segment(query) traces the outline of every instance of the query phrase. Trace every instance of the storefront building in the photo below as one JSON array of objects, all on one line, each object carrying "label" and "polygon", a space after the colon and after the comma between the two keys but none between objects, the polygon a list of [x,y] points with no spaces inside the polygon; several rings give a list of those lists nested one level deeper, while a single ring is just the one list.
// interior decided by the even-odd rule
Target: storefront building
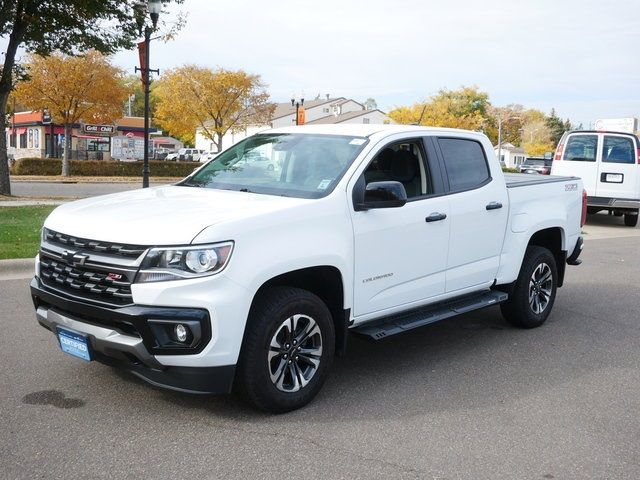
[{"label": "storefront building", "polygon": [[[8,127],[6,131],[9,159],[14,160],[22,158],[62,158],[64,148],[64,126],[51,123],[43,113],[30,111],[32,112],[18,112],[9,118]],[[72,137],[71,150],[71,159],[106,160],[111,159],[111,139],[115,136],[137,137],[144,138],[144,119],[140,117],[123,117],[111,125],[73,124],[71,132]],[[156,128],[150,128],[150,136],[159,133]]]}]

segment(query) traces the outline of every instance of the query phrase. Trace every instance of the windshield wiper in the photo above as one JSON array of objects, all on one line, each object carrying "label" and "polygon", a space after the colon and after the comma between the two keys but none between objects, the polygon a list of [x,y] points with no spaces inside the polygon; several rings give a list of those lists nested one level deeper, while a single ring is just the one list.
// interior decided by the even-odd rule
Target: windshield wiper
[{"label": "windshield wiper", "polygon": [[237,191],[242,192],[249,193],[253,193],[252,191],[247,188],[241,188]]}]

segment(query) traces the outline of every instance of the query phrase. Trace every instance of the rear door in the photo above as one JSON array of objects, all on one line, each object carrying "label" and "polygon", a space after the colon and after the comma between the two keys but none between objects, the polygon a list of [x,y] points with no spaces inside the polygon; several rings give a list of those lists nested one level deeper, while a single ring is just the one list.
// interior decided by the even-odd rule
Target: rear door
[{"label": "rear door", "polygon": [[600,134],[601,140],[601,153],[598,157],[598,173],[596,177],[596,197],[602,197],[628,199],[640,199],[640,178],[638,171],[640,167],[637,163],[637,148],[636,139],[630,135],[610,133]]},{"label": "rear door", "polygon": [[450,236],[446,277],[446,293],[477,287],[484,287],[494,281],[499,267],[508,214],[508,196],[506,186],[502,177],[492,178],[491,170],[483,145],[474,139],[459,137],[439,137],[435,139],[438,146],[446,175],[451,214]]},{"label": "rear door", "polygon": [[596,191],[598,171],[598,165],[597,161],[599,148],[599,134],[595,133],[578,133],[574,134],[569,134],[564,145],[564,150],[561,155],[561,158],[553,162],[552,174],[557,175],[570,175],[580,177],[583,181],[584,187],[589,196],[596,196]]}]

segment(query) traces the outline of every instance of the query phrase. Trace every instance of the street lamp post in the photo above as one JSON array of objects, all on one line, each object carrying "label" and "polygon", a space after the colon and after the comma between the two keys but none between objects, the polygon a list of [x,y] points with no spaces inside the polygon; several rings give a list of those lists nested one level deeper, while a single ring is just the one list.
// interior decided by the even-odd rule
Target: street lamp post
[{"label": "street lamp post", "polygon": [[293,108],[295,105],[295,121],[297,127],[299,124],[299,108],[304,105],[304,94],[302,94],[299,100],[296,97],[295,92],[293,95],[292,93],[291,104]]},{"label": "street lamp post", "polygon": [[159,73],[159,70],[150,70],[150,43],[152,31],[155,31],[162,5],[160,0],[149,0],[145,6],[144,2],[138,4],[137,19],[139,29],[142,30],[144,23],[144,11],[147,10],[151,19],[152,26],[148,25],[144,27],[144,65],[140,68],[136,67],[136,72],[141,71],[143,76],[144,98],[144,138],[143,175],[143,188],[149,188],[149,177],[150,173],[149,166],[149,114],[150,72]]}]

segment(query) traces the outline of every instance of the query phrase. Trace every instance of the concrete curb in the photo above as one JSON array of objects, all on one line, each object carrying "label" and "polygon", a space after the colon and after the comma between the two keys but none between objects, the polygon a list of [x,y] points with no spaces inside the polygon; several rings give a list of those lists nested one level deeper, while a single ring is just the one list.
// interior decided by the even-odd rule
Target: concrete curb
[{"label": "concrete curb", "polygon": [[24,259],[10,259],[0,260],[0,280],[10,280],[28,278],[34,275],[34,258],[26,258]]},{"label": "concrete curb", "polygon": [[68,200],[18,200],[0,201],[0,207],[12,207],[35,206],[48,206],[46,205],[56,206],[76,199],[70,199]]}]

